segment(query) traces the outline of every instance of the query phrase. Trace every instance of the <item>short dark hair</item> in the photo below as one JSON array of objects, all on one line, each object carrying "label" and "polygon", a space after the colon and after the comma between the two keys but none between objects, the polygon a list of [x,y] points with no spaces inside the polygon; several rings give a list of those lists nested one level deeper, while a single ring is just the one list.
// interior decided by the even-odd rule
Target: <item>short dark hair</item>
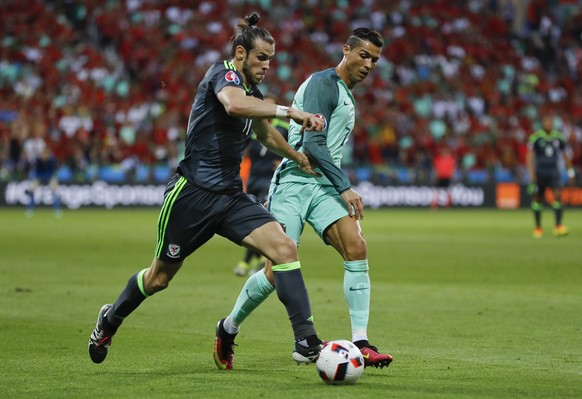
[{"label": "short dark hair", "polygon": [[368,41],[378,47],[383,47],[384,42],[382,37],[380,33],[373,29],[369,28],[356,28],[352,33],[348,39],[346,44],[352,49],[359,45],[361,41]]},{"label": "short dark hair", "polygon": [[236,27],[236,33],[231,38],[231,56],[235,57],[236,47],[240,45],[249,53],[254,47],[254,43],[255,39],[259,38],[270,44],[275,44],[275,41],[269,31],[264,28],[256,26],[261,17],[256,13],[252,13],[241,19],[240,19]]}]

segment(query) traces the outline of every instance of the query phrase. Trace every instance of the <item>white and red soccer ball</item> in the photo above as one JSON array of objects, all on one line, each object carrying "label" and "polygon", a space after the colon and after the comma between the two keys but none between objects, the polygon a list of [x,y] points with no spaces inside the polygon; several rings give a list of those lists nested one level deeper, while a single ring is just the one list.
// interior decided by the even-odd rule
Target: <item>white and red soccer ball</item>
[{"label": "white and red soccer ball", "polygon": [[361,376],[364,370],[364,359],[358,347],[351,342],[346,340],[335,340],[327,342],[322,349],[316,362],[316,368],[319,375],[326,383],[336,385],[348,385],[356,383]]}]

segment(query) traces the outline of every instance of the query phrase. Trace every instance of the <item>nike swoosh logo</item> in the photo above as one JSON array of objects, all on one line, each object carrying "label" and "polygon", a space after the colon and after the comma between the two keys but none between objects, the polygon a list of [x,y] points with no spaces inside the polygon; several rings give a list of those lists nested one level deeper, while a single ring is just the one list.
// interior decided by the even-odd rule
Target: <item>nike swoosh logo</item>
[{"label": "nike swoosh logo", "polygon": [[363,354],[361,355],[365,358],[363,359],[367,359],[371,356],[368,354],[363,355],[365,354]]},{"label": "nike swoosh logo", "polygon": [[350,105],[351,103],[347,101],[344,101],[344,105]]},{"label": "nike swoosh logo", "polygon": [[357,288],[350,287],[349,290],[352,291],[366,290],[370,288],[369,287]]}]

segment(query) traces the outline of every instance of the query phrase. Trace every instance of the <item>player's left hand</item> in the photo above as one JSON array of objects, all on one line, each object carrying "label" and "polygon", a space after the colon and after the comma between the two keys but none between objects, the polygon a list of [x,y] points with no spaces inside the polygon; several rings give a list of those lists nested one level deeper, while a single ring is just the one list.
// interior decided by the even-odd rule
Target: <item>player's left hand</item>
[{"label": "player's left hand", "polygon": [[308,156],[306,154],[298,152],[297,154],[298,160],[296,160],[296,162],[300,170],[305,173],[315,177],[321,177],[322,175],[314,170],[313,171],[313,166],[310,161]]}]

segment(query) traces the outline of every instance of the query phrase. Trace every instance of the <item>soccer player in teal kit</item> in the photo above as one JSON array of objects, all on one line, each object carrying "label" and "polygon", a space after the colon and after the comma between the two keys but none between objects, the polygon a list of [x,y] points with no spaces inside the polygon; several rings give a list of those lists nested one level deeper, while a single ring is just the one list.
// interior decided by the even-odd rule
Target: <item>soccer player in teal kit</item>
[{"label": "soccer player in teal kit", "polygon": [[[343,48],[343,58],[336,68],[331,68],[312,74],[299,88],[294,98],[293,107],[316,114],[324,121],[324,131],[302,133],[299,125],[291,123],[289,131],[289,145],[307,154],[322,175],[318,177],[303,175],[294,161],[285,158],[273,175],[268,200],[268,208],[281,224],[290,238],[299,244],[305,222],[309,223],[325,243],[334,247],[343,258],[344,274],[344,295],[348,305],[352,330],[352,340],[362,351],[366,366],[385,367],[393,361],[391,355],[379,353],[377,348],[369,343],[367,333],[370,299],[370,281],[368,273],[367,246],[362,234],[359,221],[365,216],[362,198],[351,187],[349,179],[340,168],[343,150],[355,123],[355,105],[351,90],[368,76],[379,60],[383,43],[381,35],[372,29],[358,28],[353,31]],[[250,277],[243,288],[230,315],[222,321],[227,333],[237,334],[242,321],[274,291],[274,282],[268,261],[264,272],[260,271]],[[294,352],[295,361],[306,363],[305,359]]]}]

